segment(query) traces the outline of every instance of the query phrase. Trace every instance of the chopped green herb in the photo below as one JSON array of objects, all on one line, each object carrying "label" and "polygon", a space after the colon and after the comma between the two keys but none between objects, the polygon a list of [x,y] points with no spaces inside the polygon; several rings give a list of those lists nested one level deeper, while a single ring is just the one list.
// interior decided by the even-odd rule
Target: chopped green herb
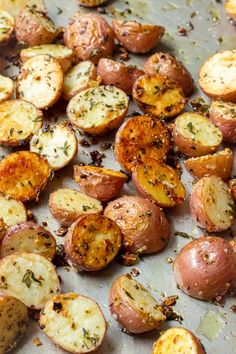
[{"label": "chopped green herb", "polygon": [[32,283],[33,282],[37,282],[41,287],[42,285],[42,281],[41,281],[36,278],[35,278],[34,274],[31,270],[27,270],[22,279],[22,283],[25,283],[28,288],[30,288],[30,287]]}]

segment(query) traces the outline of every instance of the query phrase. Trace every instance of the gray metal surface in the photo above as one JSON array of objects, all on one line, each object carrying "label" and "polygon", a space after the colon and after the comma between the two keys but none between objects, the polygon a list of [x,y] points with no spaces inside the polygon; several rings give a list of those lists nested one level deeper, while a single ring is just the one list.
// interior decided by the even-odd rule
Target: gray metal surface
[{"label": "gray metal surface", "polygon": [[[184,61],[197,83],[197,74],[200,67],[207,57],[219,50],[235,48],[236,42],[235,29],[229,22],[223,11],[223,5],[220,1],[198,0],[175,0],[171,1],[157,0],[119,0],[111,2],[111,6],[124,11],[128,6],[135,12],[126,18],[136,18],[141,21],[151,22],[165,26],[168,31],[158,49],[171,52]],[[183,326],[191,330],[198,335],[205,347],[208,354],[236,353],[236,315],[230,309],[236,299],[227,299],[223,307],[190,298],[177,289],[172,274],[172,265],[166,262],[167,257],[175,258],[176,254],[189,240],[174,236],[174,231],[183,231],[196,236],[203,233],[191,220],[188,207],[189,197],[187,197],[186,202],[181,206],[166,212],[172,223],[172,236],[169,244],[163,252],[143,258],[137,265],[141,273],[137,279],[148,287],[156,298],[162,299],[163,293],[167,296],[174,295],[180,295],[174,310],[183,315]],[[77,274],[71,268],[70,272],[63,267],[59,269],[62,280],[62,292],[72,291],[91,296],[101,305],[109,324],[107,336],[102,347],[97,353],[101,354],[151,354],[153,342],[157,339],[158,335],[157,331],[137,336],[129,336],[123,333],[117,323],[110,316],[108,305],[108,296],[111,283],[117,276],[131,271],[131,269],[115,262],[102,271],[95,274]],[[72,164],[67,168],[56,173],[55,177],[49,184],[36,205],[32,204],[30,207],[39,223],[47,221],[49,230],[54,233],[59,226],[50,215],[47,204],[49,193],[62,186],[77,187],[72,179]],[[57,353],[64,353],[61,349],[56,348],[52,342],[41,332],[36,323],[31,322],[27,336],[14,352],[18,354]],[[212,342],[206,339],[198,330],[200,319],[210,310],[222,314],[225,323],[224,328],[217,339]],[[61,26],[66,24],[70,16],[79,9],[76,0],[46,0],[49,12],[56,24]],[[91,162],[89,151],[96,149],[101,150],[101,140],[90,148],[83,148],[79,146],[78,154],[74,162]],[[103,161],[105,166],[120,169],[114,159],[112,151],[105,151],[106,156]],[[187,37],[182,37],[177,34],[178,26],[187,28],[190,19],[194,27]],[[192,181],[188,174],[184,172],[182,179],[189,195],[192,185]],[[142,67],[145,56],[133,56],[130,62]],[[135,194],[135,192],[129,183],[125,188],[124,194]],[[160,330],[173,326],[179,326],[179,323],[171,321],[165,324]],[[35,347],[33,340],[37,335],[40,339],[43,346]],[[195,96],[204,96],[196,87]],[[129,111],[138,110],[132,104]],[[58,242],[63,242],[63,238],[58,238]],[[108,21],[112,19],[108,16]]]}]

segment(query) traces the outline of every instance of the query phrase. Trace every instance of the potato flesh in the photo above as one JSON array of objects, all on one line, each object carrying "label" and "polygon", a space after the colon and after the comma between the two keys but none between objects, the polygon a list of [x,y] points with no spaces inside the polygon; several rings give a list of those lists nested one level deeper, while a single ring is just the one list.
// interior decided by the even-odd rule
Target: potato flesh
[{"label": "potato flesh", "polygon": [[83,354],[92,351],[100,345],[104,337],[106,330],[106,323],[103,315],[98,305],[92,299],[76,294],[63,294],[63,295],[55,297],[47,303],[40,317],[40,323],[41,327],[48,337],[52,339],[55,344],[71,352]]},{"label": "potato flesh", "polygon": [[210,109],[211,111],[214,110],[221,115],[219,116],[221,117],[225,120],[234,120],[235,118],[235,124],[236,122],[236,104],[234,103],[229,102],[213,101]]},{"label": "potato flesh", "polygon": [[21,50],[21,57],[29,59],[35,56],[40,55],[50,55],[54,57],[56,59],[70,58],[72,54],[72,50],[62,45],[56,44],[45,44],[43,45],[35,46]]},{"label": "potato flesh", "polygon": [[0,75],[0,103],[11,98],[13,94],[14,88],[13,80],[10,78],[6,77],[2,75]]},{"label": "potato flesh", "polygon": [[3,196],[0,196],[0,216],[3,220],[4,222],[7,226],[11,226],[16,224],[27,220],[27,215],[26,210],[23,204],[13,199],[8,199]]},{"label": "potato flesh", "polygon": [[5,41],[8,40],[12,33],[14,29],[14,20],[10,14],[0,9],[0,43]]},{"label": "potato flesh", "polygon": [[32,6],[36,6],[39,11],[43,11],[46,12],[46,8],[44,0],[4,0],[0,0],[0,9],[4,10],[10,13],[11,15],[15,17],[18,13],[20,9],[27,5]]}]

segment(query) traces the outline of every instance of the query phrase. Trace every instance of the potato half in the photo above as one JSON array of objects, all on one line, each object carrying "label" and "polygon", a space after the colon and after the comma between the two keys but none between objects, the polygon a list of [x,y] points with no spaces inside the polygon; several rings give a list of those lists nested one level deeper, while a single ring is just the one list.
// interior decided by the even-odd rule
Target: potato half
[{"label": "potato half", "polygon": [[173,132],[173,136],[174,142],[180,152],[188,156],[192,157],[196,157],[204,155],[215,152],[222,142],[223,138],[221,131],[206,117],[198,113],[186,112],[176,118],[174,125]]},{"label": "potato half", "polygon": [[18,14],[21,9],[22,8],[27,5],[31,7],[36,7],[39,11],[44,12],[46,12],[47,11],[46,6],[44,0],[14,0],[12,1],[0,0],[0,9],[1,9],[8,12],[9,13],[14,17]]},{"label": "potato half", "polygon": [[87,133],[98,135],[103,134],[118,127],[122,122],[127,114],[129,101],[127,95],[121,90],[112,86],[100,86],[98,87],[92,88],[82,91],[72,98],[67,108],[67,114],[70,121],[75,127],[80,128]]},{"label": "potato half", "polygon": [[67,188],[62,188],[64,189],[59,189],[54,192],[50,194],[49,203],[49,208],[51,213],[57,221],[58,220],[63,226],[70,226],[74,222],[81,216],[88,214],[98,213],[102,213],[103,208],[101,202],[94,198],[92,198],[76,190],[71,189]]},{"label": "potato half", "polygon": [[21,151],[19,152],[13,153],[7,156],[2,160],[0,162],[0,193],[6,196],[11,197],[17,200],[22,201],[27,201],[34,200],[38,198],[39,194],[45,187],[49,179],[51,172],[48,162],[42,157],[35,153],[28,151]]},{"label": "potato half", "polygon": [[159,160],[164,160],[169,149],[170,142],[169,131],[162,123],[155,118],[147,115],[132,117],[121,126],[116,134],[115,143],[115,155],[116,159],[121,166],[128,171],[132,171],[137,163],[143,161],[147,156]]},{"label": "potato half", "polygon": [[207,60],[203,65],[200,71],[199,76],[199,84],[201,88],[205,93],[205,94],[214,99],[217,100],[236,102],[236,50],[227,50],[225,51],[219,52],[214,55]]},{"label": "potato half", "polygon": [[1,6],[0,9],[0,45],[3,44],[4,44],[9,41],[9,40],[12,36],[14,30],[15,24],[14,18],[7,12],[1,9]]},{"label": "potato half", "polygon": [[51,262],[41,255],[32,253],[16,253],[3,258],[0,262],[0,289],[4,294],[13,296],[23,302],[28,307],[32,309],[42,309],[48,300],[60,293],[60,282],[54,266]]},{"label": "potato half", "polygon": [[1,75],[0,76],[0,103],[1,103],[8,100],[13,96],[14,90],[14,84],[12,79],[8,77]]},{"label": "potato half", "polygon": [[32,103],[39,109],[44,109],[48,108],[54,104],[60,97],[62,89],[63,81],[63,72],[60,65],[55,58],[49,55],[38,55],[28,60],[22,65],[20,75],[18,76],[17,87],[17,94],[19,98],[23,99]]},{"label": "potato half", "polygon": [[204,348],[198,338],[190,331],[184,328],[179,327],[177,328],[171,328],[165,331],[153,345],[153,354],[206,354]]},{"label": "potato half", "polygon": [[102,343],[106,333],[107,325],[102,311],[96,302],[90,298],[73,293],[68,293],[56,296],[47,302],[43,310],[40,315],[40,326],[45,334],[58,346],[71,353],[76,353],[80,354],[93,352],[99,348]]},{"label": "potato half", "polygon": [[9,198],[2,195],[0,195],[0,217],[8,227],[27,220],[27,211],[23,203],[14,199]]},{"label": "potato half", "polygon": [[193,187],[190,199],[190,205],[191,215],[198,225],[205,229],[209,232],[220,232],[226,230],[232,226],[234,219],[234,202],[231,195],[230,190],[226,183],[224,183],[222,179],[216,176],[207,176],[200,179]]},{"label": "potato half", "polygon": [[234,0],[226,0],[224,5],[225,11],[228,16],[234,20],[236,20],[236,1]]},{"label": "potato half", "polygon": [[138,78],[135,83],[133,87],[133,98],[136,103],[141,110],[145,113],[151,114],[156,117],[163,119],[170,118],[175,116],[179,114],[183,109],[185,105],[186,101],[182,88],[176,83],[159,74],[148,76],[150,75],[144,75]]},{"label": "potato half", "polygon": [[143,333],[160,327],[160,325],[166,320],[163,310],[149,292],[138,282],[129,275],[129,274],[118,277],[111,286],[109,304],[112,315],[120,324],[123,327],[131,333]]}]

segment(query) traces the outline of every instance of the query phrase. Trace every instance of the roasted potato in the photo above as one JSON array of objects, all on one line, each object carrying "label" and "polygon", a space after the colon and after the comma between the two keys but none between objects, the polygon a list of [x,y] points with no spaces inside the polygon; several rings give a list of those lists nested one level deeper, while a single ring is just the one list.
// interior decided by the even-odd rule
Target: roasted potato
[{"label": "roasted potato", "polygon": [[46,6],[44,0],[6,0],[0,0],[0,9],[6,11],[14,17],[18,14],[21,9],[27,5],[31,7],[35,7],[36,8],[41,12],[45,12],[47,11]]},{"label": "roasted potato", "polygon": [[163,36],[165,31],[165,27],[155,25],[138,23],[137,21],[131,21],[113,20],[112,24],[116,39],[128,50],[133,53],[147,53],[156,46]]},{"label": "roasted potato", "polygon": [[14,84],[12,79],[8,77],[1,75],[0,76],[0,103],[1,103],[8,100],[13,96],[14,88]]},{"label": "roasted potato", "polygon": [[64,34],[64,41],[66,46],[73,50],[76,57],[78,61],[85,60],[90,60],[94,62],[98,62],[100,58],[110,56],[112,55],[115,46],[114,43],[114,34],[112,29],[109,25],[105,19],[98,15],[90,13],[86,13],[88,14],[78,12],[71,18],[67,27]]},{"label": "roasted potato", "polygon": [[15,24],[15,31],[17,40],[20,42],[26,43],[27,45],[32,46],[45,44],[49,44],[53,42],[57,35],[57,30],[54,24],[44,11],[43,13],[35,7],[26,5],[26,6],[22,8],[19,12],[16,17]]},{"label": "roasted potato", "polygon": [[87,297],[73,293],[66,293],[54,297],[48,301],[40,315],[39,324],[45,334],[58,346],[71,353],[76,353],[80,354],[93,352],[99,348],[102,343],[106,333],[107,328],[107,324],[101,309],[95,301]]},{"label": "roasted potato", "polygon": [[58,44],[45,44],[41,45],[35,46],[21,50],[20,54],[21,60],[23,63],[32,58],[39,55],[50,55],[56,59],[59,63],[60,64],[63,71],[63,72],[67,72],[71,66],[73,58],[73,51],[70,49],[62,45]]},{"label": "roasted potato", "polygon": [[193,158],[188,159],[184,161],[184,165],[190,174],[198,179],[203,177],[207,175],[214,175],[226,180],[229,178],[232,172],[234,158],[232,150],[228,148],[218,152],[212,155],[209,155]]},{"label": "roasted potato", "polygon": [[27,221],[16,224],[9,228],[2,241],[0,249],[0,254],[2,258],[17,252],[23,252],[40,254],[50,260],[52,260],[55,255],[56,251],[56,241],[49,231],[48,231],[43,227],[31,221]]},{"label": "roasted potato", "polygon": [[42,109],[46,109],[53,105],[60,98],[62,90],[63,80],[63,72],[59,63],[52,56],[48,55],[40,55],[32,58],[27,61],[22,65],[20,75],[18,76],[17,87],[17,94],[19,98],[24,99],[34,104],[37,108]]},{"label": "roasted potato", "polygon": [[83,61],[71,68],[69,72],[65,76],[62,91],[62,95],[64,99],[69,100],[80,92],[90,88],[99,86],[101,82],[101,78],[97,75],[97,71],[95,66],[92,62],[87,60],[88,61]]},{"label": "roasted potato", "polygon": [[76,135],[68,125],[64,124],[54,125],[44,127],[37,132],[32,138],[30,142],[30,151],[36,152],[44,157],[48,161],[49,165],[52,170],[57,170],[62,168],[69,164],[75,156],[77,152],[77,142]]},{"label": "roasted potato", "polygon": [[79,4],[80,4],[87,7],[95,7],[105,3],[106,2],[108,1],[106,0],[78,0]]},{"label": "roasted potato", "polygon": [[117,87],[122,90],[128,95],[132,95],[133,86],[135,82],[140,76],[144,75],[144,71],[138,69],[134,66],[129,65],[125,65],[124,63],[114,61],[114,60],[106,58],[101,58],[98,64],[98,73],[102,79],[102,82],[106,85],[111,85]]},{"label": "roasted potato", "polygon": [[48,162],[41,156],[35,153],[28,151],[20,151],[15,153],[10,154],[0,161],[0,193],[8,197],[11,197],[19,201],[29,201],[37,199],[40,193],[45,187],[50,177],[51,171]]},{"label": "roasted potato", "polygon": [[219,52],[214,55],[207,60],[203,65],[200,71],[199,76],[199,84],[204,93],[213,99],[225,101],[236,102],[236,69],[235,71],[236,63],[236,50],[228,50]]},{"label": "roasted potato", "polygon": [[229,186],[231,193],[231,194],[233,198],[234,202],[236,202],[236,178],[233,178],[229,180]]},{"label": "roasted potato", "polygon": [[146,115],[141,116],[136,116],[123,123],[123,124],[119,129],[116,135],[115,142],[115,157],[119,164],[125,169],[130,172],[138,162],[143,161],[145,157],[150,157],[159,160],[164,160],[169,149],[170,141],[168,129],[159,121],[153,117]]},{"label": "roasted potato", "polygon": [[122,235],[119,226],[113,221],[102,215],[96,214],[91,214],[89,215],[81,216],[70,228],[66,236],[65,243],[65,251],[72,264],[80,270],[91,271],[98,271],[106,267],[116,256],[122,244]]},{"label": "roasted potato", "polygon": [[144,69],[145,73],[151,76],[157,74],[163,75],[169,79],[169,80],[177,82],[182,88],[185,96],[190,96],[193,90],[193,80],[191,75],[182,63],[175,57],[169,53],[158,52],[150,57],[145,64]]},{"label": "roasted potato", "polygon": [[179,327],[177,328],[171,328],[165,331],[153,345],[153,354],[206,354],[204,348],[198,338],[190,331],[184,328]]},{"label": "roasted potato", "polygon": [[48,300],[60,293],[60,282],[54,266],[51,262],[41,255],[33,253],[16,253],[3,258],[0,262],[0,289],[3,294],[13,296],[23,302],[29,308],[37,310],[42,309]]},{"label": "roasted potato", "polygon": [[126,180],[127,180],[127,176],[123,173],[109,169],[92,166],[80,166],[76,165],[78,166],[74,166],[74,178],[79,187],[82,192],[86,194],[103,202],[109,201],[117,196],[123,187]]},{"label": "roasted potato", "polygon": [[216,101],[212,101],[209,111],[210,116],[209,117],[212,122],[220,129],[223,135],[223,140],[232,143],[236,143],[236,104],[228,102]]},{"label": "roasted potato", "polygon": [[67,115],[72,125],[83,130],[87,133],[95,135],[103,134],[118,127],[122,122],[127,114],[129,101],[127,95],[121,90],[112,86],[101,86],[93,88],[82,91],[72,98],[67,108]]},{"label": "roasted potato", "polygon": [[147,290],[138,282],[129,275],[128,274],[119,277],[114,281],[111,287],[110,292],[109,304],[112,315],[120,324],[123,327],[131,333],[143,333],[158,328],[166,318],[163,313],[163,309],[159,306],[157,302]]},{"label": "roasted potato", "polygon": [[43,113],[38,109],[31,103],[23,100],[12,99],[2,103],[0,103],[0,144],[7,146],[20,146],[27,143],[31,139],[32,135],[38,131],[42,127],[43,121]]},{"label": "roasted potato", "polygon": [[236,277],[236,260],[235,253],[229,242],[220,237],[205,237],[205,236],[193,241],[192,241],[182,248],[174,263],[174,275],[176,283],[181,290],[193,297],[204,300],[211,300],[217,297],[225,294],[235,285]]},{"label": "roasted potato", "polygon": [[109,203],[104,211],[104,215],[117,223],[121,230],[123,237],[123,247],[126,252],[142,254],[154,253],[164,248],[169,241],[170,233],[170,229],[168,221],[164,214],[158,206],[146,199],[136,196],[123,196]]},{"label": "roasted potato", "polygon": [[12,36],[14,30],[15,24],[14,18],[7,12],[5,11],[0,7],[0,45],[4,44],[10,40]]},{"label": "roasted potato", "polygon": [[103,208],[101,202],[96,199],[90,197],[78,191],[72,189],[66,188],[62,188],[64,189],[59,189],[54,192],[50,194],[49,203],[49,208],[51,213],[58,222],[65,226],[70,226],[74,222],[81,216],[88,214],[98,213],[102,213]]},{"label": "roasted potato", "polygon": [[27,211],[23,203],[14,199],[9,198],[2,195],[0,195],[0,217],[4,222],[4,224],[8,227],[16,224],[21,222],[25,222],[27,219]]},{"label": "roasted potato", "polygon": [[200,179],[193,187],[190,199],[190,206],[191,214],[196,223],[200,226],[205,229],[209,232],[220,232],[226,230],[232,226],[234,219],[234,203],[227,184],[222,181],[220,177],[214,176],[207,176]]},{"label": "roasted potato", "polygon": [[7,353],[17,346],[20,341],[24,335],[27,329],[28,321],[28,311],[26,306],[22,302],[17,299],[13,297],[4,295],[0,295],[0,315],[1,313],[0,330],[1,335],[0,342],[0,353],[3,354]]},{"label": "roasted potato", "polygon": [[3,218],[0,217],[0,245],[1,243],[1,242],[7,231],[7,226],[4,221]]},{"label": "roasted potato", "polygon": [[224,5],[225,11],[227,15],[228,16],[235,21],[236,19],[236,1],[234,0],[226,0]]},{"label": "roasted potato", "polygon": [[175,116],[179,114],[183,109],[185,105],[186,101],[182,88],[176,83],[159,74],[148,76],[150,75],[144,75],[138,78],[134,84],[133,89],[133,98],[138,106],[144,113],[151,114],[156,117],[163,119],[170,118]]},{"label": "roasted potato", "polygon": [[185,189],[182,183],[179,178],[177,171],[173,168],[163,163],[151,158],[146,158],[143,163],[138,164],[134,170],[132,174],[133,182],[138,193],[143,197],[145,197],[155,202],[161,207],[173,207],[177,205],[182,203],[185,199]]},{"label": "roasted potato", "polygon": [[196,157],[201,156],[215,152],[218,148],[222,142],[223,138],[221,131],[206,117],[198,113],[186,112],[176,118],[172,134],[173,136],[174,142],[180,152],[188,156],[192,157]]}]

